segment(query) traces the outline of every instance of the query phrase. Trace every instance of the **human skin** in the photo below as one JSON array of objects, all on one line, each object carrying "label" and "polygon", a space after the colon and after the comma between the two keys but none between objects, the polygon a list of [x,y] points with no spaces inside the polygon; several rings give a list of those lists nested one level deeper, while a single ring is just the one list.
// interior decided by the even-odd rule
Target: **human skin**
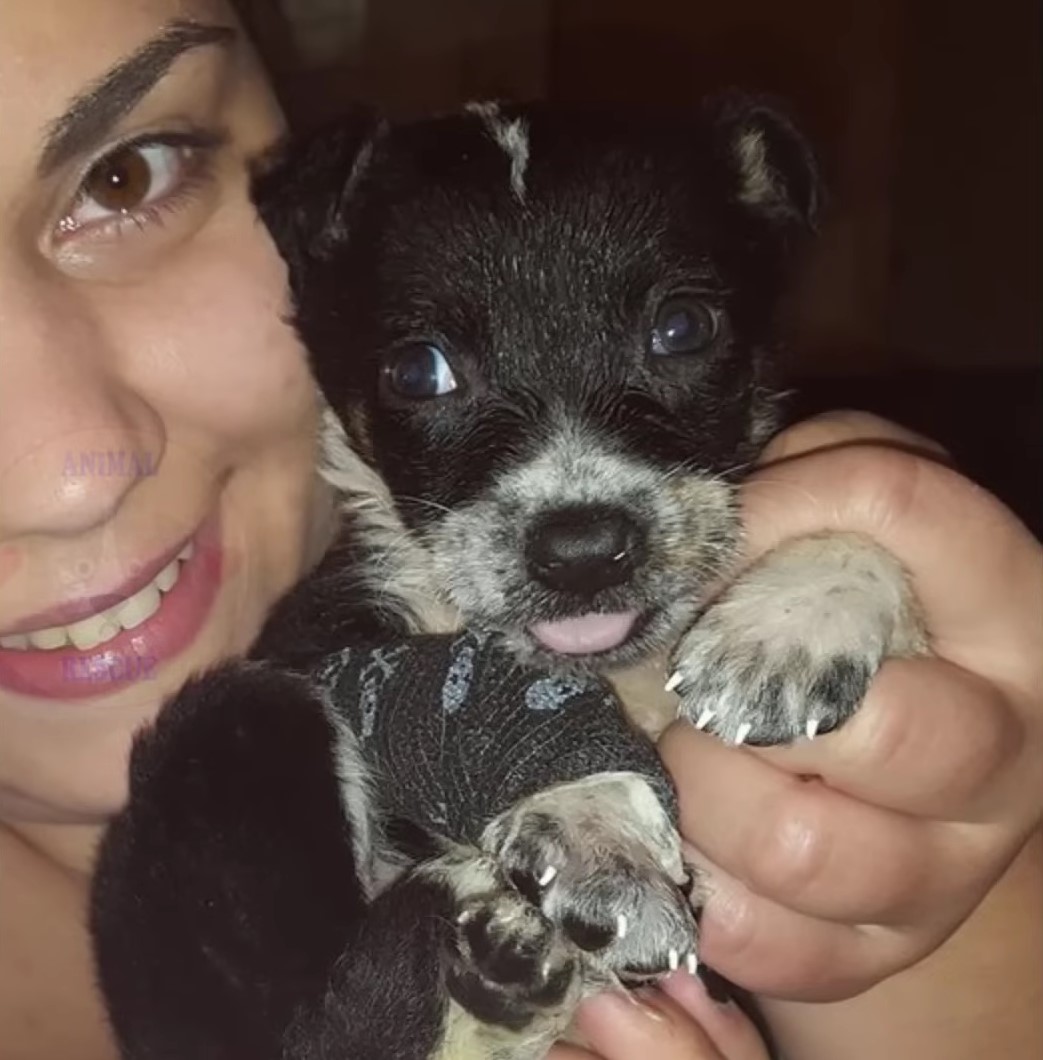
[{"label": "human skin", "polygon": [[699,980],[682,972],[670,978],[660,989],[640,991],[632,998],[616,992],[604,994],[588,1003],[579,1013],[576,1028],[593,1050],[566,1045],[556,1046],[548,1060],[590,1060],[593,1056],[607,1060],[636,1060],[643,1057],[658,1060],[768,1060],[767,1049],[754,1027],[734,1004],[717,1004],[710,999]]}]

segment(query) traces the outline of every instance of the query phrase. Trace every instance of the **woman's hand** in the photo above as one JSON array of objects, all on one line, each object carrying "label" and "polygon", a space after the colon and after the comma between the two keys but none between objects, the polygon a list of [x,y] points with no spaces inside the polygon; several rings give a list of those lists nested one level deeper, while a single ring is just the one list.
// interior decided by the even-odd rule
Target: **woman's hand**
[{"label": "woman's hand", "polygon": [[680,972],[663,983],[660,990],[637,991],[632,997],[621,993],[606,993],[590,1000],[580,1008],[575,1025],[588,1042],[589,1048],[559,1045],[548,1054],[548,1060],[768,1060],[767,1050],[754,1027],[734,1004],[720,1005],[711,1000],[698,979]]},{"label": "woman's hand", "polygon": [[995,499],[938,462],[895,447],[928,448],[923,440],[867,415],[848,413],[813,420],[781,435],[743,494],[750,560],[785,538],[832,529],[865,532],[893,552],[909,571],[931,636],[934,658],[886,662],[856,717],[836,733],[784,749],[733,749],[683,723],[665,732],[660,748],[680,791],[683,833],[710,877],[711,892],[704,916],[701,957],[719,972],[758,993],[803,1000],[831,1000],[856,994],[934,950],[964,921],[1011,862],[1043,815],[1043,553],[1028,531]]}]

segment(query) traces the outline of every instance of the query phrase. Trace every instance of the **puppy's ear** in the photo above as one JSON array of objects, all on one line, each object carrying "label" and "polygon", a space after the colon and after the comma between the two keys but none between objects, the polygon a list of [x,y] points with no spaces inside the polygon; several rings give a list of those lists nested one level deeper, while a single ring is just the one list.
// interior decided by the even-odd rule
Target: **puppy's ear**
[{"label": "puppy's ear", "polygon": [[299,289],[311,265],[324,261],[348,238],[352,204],[371,161],[375,141],[383,126],[371,109],[357,108],[330,125],[301,138],[290,138],[279,145],[254,168],[251,191],[255,206],[289,268],[292,287]]},{"label": "puppy's ear", "polygon": [[768,101],[737,94],[718,96],[706,105],[714,154],[723,177],[727,198],[756,217],[781,226],[815,230],[822,203],[823,192],[819,168],[809,143],[785,115]]}]

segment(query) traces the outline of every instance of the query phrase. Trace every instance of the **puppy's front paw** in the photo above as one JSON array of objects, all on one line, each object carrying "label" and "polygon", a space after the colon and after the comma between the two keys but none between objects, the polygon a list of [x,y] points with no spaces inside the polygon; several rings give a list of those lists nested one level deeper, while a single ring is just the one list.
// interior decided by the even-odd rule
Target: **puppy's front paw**
[{"label": "puppy's front paw", "polygon": [[670,819],[647,781],[637,774],[602,774],[547,790],[528,799],[493,822],[487,830],[483,845],[497,856],[516,887],[561,928],[572,943],[586,954],[587,970],[593,977],[638,982],[655,978],[684,964],[694,971],[696,960],[696,920],[689,902],[693,879],[682,860],[679,839]]},{"label": "puppy's front paw", "polygon": [[492,858],[464,853],[443,857],[422,870],[451,891],[453,902],[453,929],[446,952],[446,974],[450,995],[466,1010],[486,1024],[518,1031],[527,1027],[538,1017],[542,1034],[550,1027],[562,1028],[578,997],[578,970],[574,953],[556,925],[512,887],[503,871]]},{"label": "puppy's front paw", "polygon": [[855,712],[881,662],[889,655],[912,655],[927,647],[904,573],[894,557],[859,535],[831,534],[797,540],[770,553],[735,583],[682,639],[675,654],[668,688],[676,690],[681,700],[680,713],[698,725],[733,743],[780,744],[825,732],[840,726]]}]

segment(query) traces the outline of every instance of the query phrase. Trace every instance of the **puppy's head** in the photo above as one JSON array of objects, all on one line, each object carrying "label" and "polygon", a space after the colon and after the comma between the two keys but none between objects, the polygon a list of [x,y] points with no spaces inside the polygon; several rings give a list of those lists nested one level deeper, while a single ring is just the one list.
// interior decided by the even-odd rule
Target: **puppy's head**
[{"label": "puppy's head", "polygon": [[362,114],[303,146],[258,186],[258,205],[290,267],[299,327],[321,386],[357,448],[385,477],[406,526],[428,549],[445,592],[468,621],[504,631],[522,655],[566,657],[581,664],[622,664],[661,644],[691,617],[736,544],[733,482],[774,428],[770,370],[774,310],[795,240],[813,222],[818,196],[817,175],[804,141],[782,117],[759,103],[729,99],[693,116],[635,117],[477,104],[456,115],[391,128]]}]

